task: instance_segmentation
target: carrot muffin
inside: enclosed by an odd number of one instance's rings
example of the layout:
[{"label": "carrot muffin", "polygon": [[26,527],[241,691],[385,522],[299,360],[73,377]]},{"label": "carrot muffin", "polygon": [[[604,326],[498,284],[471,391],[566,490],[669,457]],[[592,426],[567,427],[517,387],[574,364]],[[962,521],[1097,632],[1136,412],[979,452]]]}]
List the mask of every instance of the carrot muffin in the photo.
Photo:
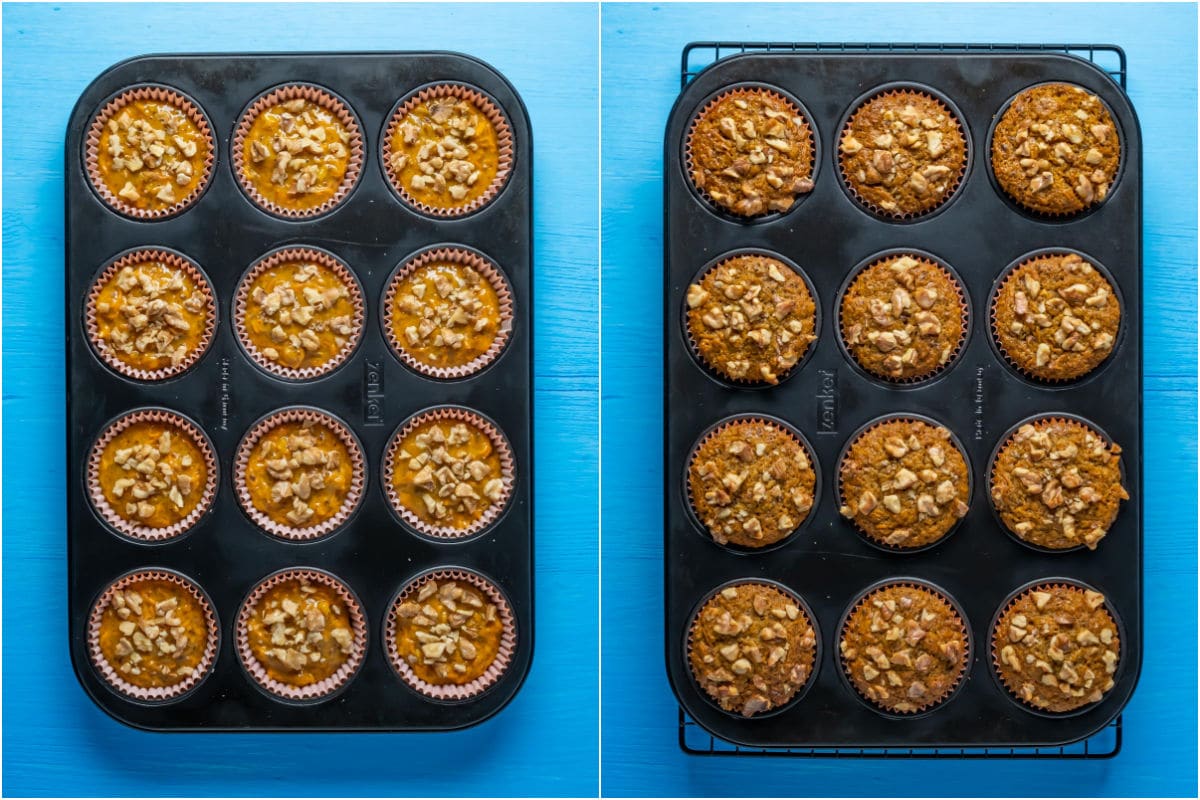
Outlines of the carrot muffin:
[{"label": "carrot muffin", "polygon": [[759,548],[781,541],[799,527],[807,517],[814,503],[816,476],[808,451],[795,435],[778,424],[758,419],[740,419],[722,425],[707,436],[694,451],[688,467],[689,496],[697,517],[718,544],[731,544],[751,548]]},{"label": "carrot muffin", "polygon": [[787,212],[794,204],[798,196],[812,192],[815,154],[812,129],[800,110],[782,95],[765,89],[735,89],[717,98],[702,110],[692,124],[685,147],[689,175],[696,189],[724,209],[740,216],[751,217],[771,212]]},{"label": "carrot muffin", "polygon": [[869,99],[853,112],[842,131],[839,147],[839,159],[843,180],[857,198],[872,209],[896,218],[918,215],[931,211],[946,201],[960,184],[966,166],[967,148],[962,124],[953,111],[941,101],[919,91],[887,91]]},{"label": "carrot muffin", "polygon": [[234,143],[238,178],[253,200],[271,210],[318,213],[337,200],[357,180],[358,164],[354,157],[360,138],[356,122],[340,101],[325,93],[309,87],[293,87],[272,93],[249,112],[250,122],[243,121]]},{"label": "carrot muffin", "polygon": [[687,328],[696,352],[707,365],[730,380],[774,384],[802,359],[816,339],[816,305],[803,278],[781,261],[762,255],[742,255],[728,259],[705,273],[698,282],[689,286],[687,293]]},{"label": "carrot muffin", "polygon": [[1066,215],[1078,212],[1104,200],[1118,171],[1121,145],[1114,121],[1098,97],[1078,86],[1064,83],[1053,83],[1027,88],[1014,98],[995,127],[991,151],[992,169],[1001,187],[1018,204],[1030,210],[1053,215]]},{"label": "carrot muffin", "polygon": [[165,573],[148,573],[123,579],[101,599],[93,612],[91,629],[93,658],[106,678],[124,693],[144,699],[165,699],[186,690],[204,675],[215,657],[215,637],[210,608],[193,585],[181,578],[168,579]]},{"label": "carrot muffin", "polygon": [[959,351],[967,332],[967,308],[960,283],[942,267],[930,261],[907,255],[891,255],[870,264],[859,273],[845,291],[839,310],[840,329],[846,348],[859,366],[875,376],[896,381],[914,381],[929,377],[945,368]]},{"label": "carrot muffin", "polygon": [[292,249],[268,256],[248,273],[238,291],[235,326],[244,348],[267,370],[290,377],[315,377],[340,366],[353,350],[361,333],[362,303],[360,290],[349,270],[327,254],[306,249]]},{"label": "carrot muffin", "polygon": [[389,341],[404,361],[419,371],[439,377],[455,377],[472,373],[484,367],[499,354],[511,331],[511,295],[497,271],[491,269],[486,277],[470,262],[481,259],[463,251],[450,251],[444,259],[419,259],[397,273],[386,295],[386,328]]},{"label": "carrot muffin", "polygon": [[1055,418],[1044,418],[1021,426],[996,455],[991,471],[991,499],[1004,525],[1019,538],[1033,545],[1056,550],[1070,549],[1083,545],[1094,550],[1117,517],[1120,501],[1130,499],[1121,481],[1119,444],[1109,444],[1086,425],[1072,420]]},{"label": "carrot muffin", "polygon": [[191,102],[176,92],[159,88],[130,91],[129,96],[137,99],[118,98],[93,124],[92,136],[96,139],[94,149],[89,140],[88,165],[89,176],[106,201],[124,213],[139,217],[166,214],[181,209],[197,198],[210,178],[214,146],[207,121]]},{"label": "carrot muffin", "polygon": [[476,587],[468,583],[451,580],[429,580],[405,591],[394,608],[394,641],[390,643],[393,658],[403,662],[419,682],[435,687],[451,685],[460,686],[474,682],[485,676],[501,656],[501,647],[505,632],[504,620],[496,603]]},{"label": "carrot muffin", "polygon": [[856,691],[873,704],[889,712],[907,714],[924,711],[946,700],[959,684],[970,662],[968,637],[962,616],[945,597],[931,589],[900,583],[892,583],[875,590],[859,601],[844,623],[839,644],[842,666]]},{"label": "carrot muffin", "polygon": [[252,600],[248,613],[242,615],[243,636],[254,663],[248,665],[253,673],[262,672],[269,681],[289,687],[308,687],[334,677],[349,663],[361,658],[362,643],[348,612],[348,601],[338,587],[300,575],[279,581]]},{"label": "carrot muffin", "polygon": [[495,195],[507,180],[511,163],[511,132],[501,113],[488,98],[464,87],[444,85],[422,92],[398,109],[388,128],[384,160],[390,181],[406,200],[438,210],[451,210],[462,213],[480,205]]},{"label": "carrot muffin", "polygon": [[496,518],[508,500],[511,489],[511,457],[500,433],[481,418],[464,413],[460,417],[435,412],[415,419],[398,432],[388,450],[385,480],[393,507],[409,522],[429,535],[458,536],[476,532]]},{"label": "carrot muffin", "polygon": [[750,581],[726,587],[709,599],[693,619],[688,636],[688,657],[693,676],[701,688],[724,710],[747,717],[773,710],[789,702],[808,682],[815,668],[817,639],[811,620],[794,597],[773,586]]},{"label": "carrot muffin", "polygon": [[964,454],[945,427],[918,420],[892,419],[877,424],[860,434],[848,448],[839,469],[842,502],[840,513],[849,519],[872,540],[880,544],[902,549],[920,548],[938,541],[948,533],[967,512],[970,493],[969,471]]},{"label": "carrot muffin", "polygon": [[216,310],[211,288],[201,273],[185,260],[175,255],[156,251],[142,251],[118,260],[98,277],[87,300],[87,325],[91,342],[105,363],[122,373],[136,378],[152,380],[167,378],[184,371],[203,354],[211,342],[216,322]]},{"label": "carrot muffin", "polygon": [[1068,712],[1098,701],[1114,686],[1114,677],[1120,656],[1120,640],[1115,620],[1105,607],[1105,597],[1100,593],[1078,586],[1051,584],[1033,587],[1012,601],[997,621],[992,637],[993,660],[1002,682],[1013,695],[1035,708],[1052,712]]},{"label": "carrot muffin", "polygon": [[1063,253],[1036,257],[1017,266],[999,287],[992,305],[993,331],[998,345],[1010,362],[1025,374],[1047,381],[1061,381],[1082,377],[1100,365],[1112,351],[1120,327],[1121,308],[1111,284],[1095,267],[1077,254]]}]

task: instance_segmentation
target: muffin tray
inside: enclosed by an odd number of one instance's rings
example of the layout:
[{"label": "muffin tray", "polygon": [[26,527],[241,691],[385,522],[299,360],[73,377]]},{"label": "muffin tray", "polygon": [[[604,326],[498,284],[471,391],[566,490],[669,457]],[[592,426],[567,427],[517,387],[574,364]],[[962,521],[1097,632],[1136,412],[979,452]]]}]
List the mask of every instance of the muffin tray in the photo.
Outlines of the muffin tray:
[{"label": "muffin tray", "polygon": [[[167,731],[425,731],[457,729],[479,723],[500,711],[522,687],[533,653],[532,274],[532,140],[527,112],[516,90],[498,71],[473,57],[447,52],[398,53],[163,55],[139,57],[113,66],[89,85],[70,114],[65,151],[66,247],[67,521],[70,655],[77,677],[91,699],[112,717],[136,728]],[[295,82],[317,84],[341,98],[357,117],[363,138],[362,176],[346,200],[322,216],[294,221],[269,214],[248,200],[231,171],[230,141],[243,108],[266,89]],[[396,103],[421,86],[437,82],[468,84],[490,97],[505,112],[514,140],[512,172],[491,204],[460,218],[442,219],[422,215],[401,202],[385,178],[380,155],[382,133]],[[253,363],[239,346],[232,321],[234,291],[242,274],[265,253],[283,245],[323,247],[348,264],[363,288],[364,333],[357,348],[343,365],[324,377],[294,382],[273,376]],[[265,414],[291,406],[312,406],[342,419],[360,440],[365,456],[363,499],[352,519],[332,534],[309,542],[288,541],[259,530],[234,498],[234,453],[245,432]],[[98,360],[85,334],[84,307],[91,281],[115,256],[137,247],[167,248],[184,254],[205,270],[216,297],[217,329],[211,347],[193,368],[176,378],[148,383],[121,376]],[[117,534],[100,518],[87,497],[86,461],[93,442],[110,421],[132,409],[165,406],[197,422],[215,446],[219,478],[214,507],[191,531],[160,544],[144,543]],[[90,661],[86,634],[89,611],[104,588],[127,571],[144,568],[174,569],[205,589],[215,609],[220,642],[212,672],[194,690],[175,701],[155,704],[131,701],[110,688]],[[103,203],[85,175],[84,150],[87,128],[108,97],[141,84],[162,84],[185,94],[208,115],[217,153],[211,183],[195,205],[163,221],[140,221],[117,214]],[[505,350],[485,370],[459,380],[427,379],[402,364],[387,345],[380,314],[385,285],[394,268],[421,250],[452,244],[483,253],[506,275],[513,294],[512,331]],[[322,700],[290,703],[268,693],[249,677],[235,651],[235,620],[244,598],[265,576],[287,567],[311,567],[333,573],[356,594],[366,618],[367,644],[362,667],[340,691]],[[383,451],[393,432],[415,412],[446,405],[467,408],[493,421],[510,442],[515,466],[512,493],[502,517],[480,533],[461,539],[435,539],[417,533],[392,512],[382,487]],[[385,615],[393,596],[414,577],[437,568],[473,570],[491,580],[506,597],[515,619],[516,642],[509,666],[496,683],[469,700],[430,700],[401,681],[384,654]]]},{"label": "muffin tray", "polygon": [[[665,655],[668,677],[684,713],[710,734],[742,748],[819,748],[834,755],[860,748],[917,749],[1055,746],[1083,739],[1112,723],[1135,690],[1142,654],[1141,142],[1137,118],[1124,92],[1096,65],[1070,55],[1020,52],[842,52],[771,44],[787,52],[751,52],[723,58],[685,85],[669,116],[664,145],[664,428]],[[1045,413],[1080,416],[1120,445],[1129,499],[1098,549],[1051,553],[1024,545],[1002,527],[988,497],[988,468],[995,450],[1021,420]],[[950,428],[965,448],[972,476],[970,510],[957,528],[933,547],[905,554],[873,546],[838,512],[837,467],[842,450],[864,424],[890,414],[929,416]],[[1105,201],[1088,212],[1059,221],[1022,212],[1003,195],[989,174],[990,127],[1011,97],[1029,86],[1048,81],[1075,82],[1107,103],[1123,141],[1121,172]],[[854,599],[871,585],[886,579],[913,579],[937,586],[962,608],[973,642],[965,682],[951,699],[920,715],[889,716],[861,699],[844,677],[837,648],[841,620]],[[737,387],[701,365],[686,340],[685,295],[688,285],[724,255],[762,250],[800,267],[815,290],[820,335],[807,358],[775,387]],[[1122,329],[1113,353],[1101,367],[1078,381],[1053,387],[1023,378],[997,355],[987,317],[994,283],[1010,264],[1044,248],[1077,250],[1107,269],[1122,300]],[[819,651],[815,674],[801,697],[777,711],[746,719],[721,710],[694,681],[686,654],[687,630],[696,611],[719,586],[738,579],[774,580],[800,595],[815,615]],[[934,379],[908,387],[873,378],[848,359],[836,329],[836,303],[852,269],[875,256],[894,249],[931,254],[952,267],[965,283],[972,323],[961,357]],[[1015,590],[1042,579],[1072,579],[1104,592],[1120,626],[1122,650],[1114,688],[1099,702],[1066,716],[1037,713],[1008,695],[993,670],[989,637],[994,618]],[[957,106],[968,132],[968,167],[960,189],[934,213],[909,221],[885,221],[857,204],[842,185],[837,164],[837,133],[853,106],[878,87],[899,82],[917,85]],[[687,462],[693,447],[712,425],[739,413],[772,416],[803,434],[815,455],[819,489],[814,508],[797,532],[776,546],[750,551],[717,545],[696,520],[687,496]],[[711,98],[730,86],[764,84],[797,99],[813,123],[817,149],[813,191],[787,212],[746,220],[725,214],[698,194],[684,171],[684,141],[692,118]]]}]

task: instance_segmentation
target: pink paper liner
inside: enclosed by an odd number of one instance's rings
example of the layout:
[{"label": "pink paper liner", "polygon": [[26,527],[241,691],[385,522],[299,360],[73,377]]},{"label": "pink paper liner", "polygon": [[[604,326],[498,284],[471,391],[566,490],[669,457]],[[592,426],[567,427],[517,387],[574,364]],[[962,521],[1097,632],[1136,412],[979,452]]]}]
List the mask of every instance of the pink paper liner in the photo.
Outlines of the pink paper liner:
[{"label": "pink paper liner", "polygon": [[[252,679],[267,692],[288,700],[305,701],[325,698],[343,688],[357,673],[365,658],[367,647],[367,624],[360,604],[344,582],[331,574],[315,569],[301,567],[282,570],[264,579],[254,587],[243,602],[237,616],[236,629],[236,649],[243,666]],[[350,622],[355,644],[354,650],[336,672],[323,680],[301,687],[295,686],[273,679],[254,654],[250,645],[248,624],[256,609],[257,605],[269,590],[281,584],[304,579],[334,589],[342,601],[344,611]]]},{"label": "pink paper liner", "polygon": [[[242,115],[234,132],[230,147],[235,178],[244,192],[256,205],[274,215],[294,219],[315,217],[329,212],[346,199],[361,177],[364,149],[363,137],[357,119],[347,105],[328,91],[311,84],[293,84],[274,89],[259,97]],[[347,166],[340,185],[331,197],[319,206],[303,209],[285,207],[265,197],[245,175],[245,141],[255,120],[265,110],[294,99],[303,99],[323,107],[337,117],[349,134]]]},{"label": "pink paper liner", "polygon": [[[307,247],[291,247],[269,253],[256,262],[240,281],[234,299],[234,328],[242,347],[257,365],[271,373],[290,380],[309,380],[329,374],[341,367],[355,351],[363,336],[364,311],[362,290],[356,277],[346,264],[325,251]],[[324,364],[299,368],[283,366],[265,357],[252,341],[245,324],[251,286],[265,272],[282,264],[302,262],[317,264],[335,273],[347,289],[350,301],[354,308],[352,324],[356,330],[341,350]]]},{"label": "pink paper liner", "polygon": [[[465,216],[487,205],[499,195],[511,177],[514,149],[512,130],[504,113],[490,97],[466,85],[445,83],[420,89],[400,106],[391,116],[381,140],[381,163],[384,174],[391,186],[406,204],[427,216],[449,218]],[[424,102],[438,97],[451,97],[469,102],[485,116],[494,128],[497,137],[498,161],[497,173],[488,189],[477,198],[460,206],[438,207],[416,200],[392,173],[390,165],[392,150],[391,142],[396,129],[414,108]]]},{"label": "pink paper liner", "polygon": [[[114,261],[94,279],[85,304],[85,325],[90,343],[98,356],[112,370],[136,380],[147,381],[163,380],[186,372],[206,354],[213,339],[216,327],[216,302],[210,284],[194,263],[177,254],[163,250],[147,248],[128,253]],[[127,266],[135,266],[150,262],[158,262],[186,274],[206,297],[206,316],[205,329],[198,344],[179,365],[169,365],[156,370],[146,370],[130,366],[118,357],[100,337],[96,306],[100,294],[107,284]]]},{"label": "pink paper liner", "polygon": [[[391,437],[385,451],[383,473],[384,488],[391,508],[412,528],[425,535],[441,539],[461,539],[475,535],[487,529],[503,514],[511,500],[515,476],[515,463],[511,447],[503,433],[491,422],[469,410],[449,406],[434,408],[418,413],[405,422]],[[461,421],[475,428],[490,439],[500,460],[503,492],[500,500],[491,504],[480,518],[464,529],[433,525],[423,520],[402,504],[394,487],[395,461],[405,437],[418,427],[432,421]]]},{"label": "pink paper liner", "polygon": [[[139,220],[155,220],[168,218],[183,211],[197,201],[211,182],[215,157],[215,143],[207,117],[193,101],[176,91],[164,86],[146,86],[127,90],[111,99],[95,116],[86,136],[84,162],[85,171],[94,189],[108,207],[119,214]],[[173,105],[185,113],[206,139],[208,151],[201,178],[190,193],[167,208],[155,209],[134,209],[110,190],[100,174],[98,161],[100,142],[109,120],[113,118],[126,106],[137,101],[147,101]]]},{"label": "pink paper liner", "polygon": [[[464,569],[446,568],[429,571],[411,580],[394,599],[387,612],[384,635],[388,661],[403,681],[410,687],[426,697],[442,701],[464,701],[481,694],[500,680],[510,665],[517,646],[517,627],[512,609],[503,594],[493,582],[473,572]],[[415,594],[429,581],[450,581],[469,584],[484,593],[497,608],[499,618],[504,627],[496,657],[481,676],[467,683],[459,685],[452,684],[438,685],[432,684],[418,677],[407,662],[400,655],[397,643],[397,607]]]},{"label": "pink paper liner", "polygon": [[[218,468],[212,443],[200,428],[180,414],[161,407],[130,412],[109,424],[99,436],[89,452],[87,474],[88,494],[94,509],[108,525],[124,536],[146,542],[160,542],[178,537],[191,530],[212,507],[218,484]],[[201,496],[191,513],[173,525],[157,528],[138,524],[128,521],[108,504],[100,484],[99,475],[102,457],[108,444],[120,433],[139,422],[168,423],[190,439],[199,450],[205,461],[206,479]]]},{"label": "pink paper liner", "polygon": [[[274,536],[293,541],[305,541],[317,539],[332,533],[343,525],[357,509],[363,499],[365,478],[365,459],[362,449],[354,435],[344,422],[328,413],[303,407],[292,407],[275,412],[256,423],[243,437],[235,454],[234,481],[237,499],[243,510],[258,527]],[[246,470],[255,446],[269,432],[282,424],[312,422],[329,429],[345,445],[352,467],[352,477],[350,487],[338,512],[328,519],[315,525],[300,528],[276,522],[254,506],[246,481]]]},{"label": "pink paper liner", "polygon": [[[204,680],[211,671],[219,650],[220,630],[213,607],[197,584],[184,576],[166,570],[148,569],[129,573],[110,584],[92,606],[88,621],[87,632],[88,653],[94,667],[106,683],[121,694],[139,701],[159,703],[178,699],[190,692]],[[115,592],[135,587],[138,583],[153,580],[167,581],[176,584],[190,593],[204,611],[207,629],[205,651],[192,674],[173,686],[144,688],[126,681],[106,659],[100,647],[100,634],[103,617]]]}]

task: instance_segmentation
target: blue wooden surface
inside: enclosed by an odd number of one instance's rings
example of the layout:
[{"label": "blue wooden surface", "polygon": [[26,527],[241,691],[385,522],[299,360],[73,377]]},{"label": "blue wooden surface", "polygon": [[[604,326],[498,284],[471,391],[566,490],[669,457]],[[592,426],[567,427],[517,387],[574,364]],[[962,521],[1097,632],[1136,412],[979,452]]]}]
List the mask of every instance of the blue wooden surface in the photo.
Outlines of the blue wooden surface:
[{"label": "blue wooden surface", "polygon": [[[1196,69],[1195,6],[1065,5],[640,5],[605,4],[602,13],[603,176],[602,181],[602,334],[603,788],[605,795],[996,795],[1196,795]],[[1129,55],[1129,92],[1140,117],[1144,141],[1145,385],[1145,657],[1140,686],[1125,713],[1126,744],[1120,756],[1109,762],[902,762],[810,760],[708,759],[685,756],[676,746],[676,707],[663,666],[661,491],[661,161],[663,129],[679,86],[679,53],[687,41],[712,39],[795,41],[1087,41],[1120,43]]]},{"label": "blue wooden surface", "polygon": [[[3,91],[5,116],[25,122],[4,127],[4,527],[3,572],[4,794],[9,795],[590,795],[597,790],[596,526],[597,238],[597,39],[595,6],[299,6],[257,5],[151,6],[12,6],[4,7]],[[436,735],[157,735],[125,729],[91,704],[72,675],[66,648],[62,339],[62,143],[67,117],[78,95],[97,73],[119,60],[148,51],[457,49],[468,50],[507,74],[528,106],[535,137],[536,489],[537,651],[527,683],[511,705],[491,721],[465,732]]]}]

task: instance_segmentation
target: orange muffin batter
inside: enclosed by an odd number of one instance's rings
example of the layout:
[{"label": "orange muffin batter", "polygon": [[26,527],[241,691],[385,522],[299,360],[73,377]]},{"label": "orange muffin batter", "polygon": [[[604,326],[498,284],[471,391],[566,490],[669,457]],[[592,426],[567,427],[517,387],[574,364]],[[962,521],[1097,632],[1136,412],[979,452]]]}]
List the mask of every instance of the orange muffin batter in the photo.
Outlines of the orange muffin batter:
[{"label": "orange muffin batter", "polygon": [[501,317],[500,302],[494,288],[479,272],[467,265],[441,261],[419,268],[399,281],[390,304],[388,323],[394,341],[402,347],[402,351],[423,365],[440,368],[464,366],[485,355],[500,334]]},{"label": "orange muffin batter", "polygon": [[245,482],[254,508],[276,523],[294,528],[306,528],[318,525],[338,514],[348,498],[353,478],[353,464],[345,442],[331,429],[317,421],[284,422],[271,429],[254,446],[245,468]]},{"label": "orange muffin batter", "polygon": [[264,270],[255,275],[248,289],[245,310],[241,319],[244,342],[260,356],[280,367],[294,369],[319,368],[327,364],[353,345],[355,308],[352,296],[343,278],[327,266],[307,261],[289,261]]},{"label": "orange muffin batter", "polygon": [[393,127],[390,139],[391,153],[387,164],[392,180],[416,201],[437,208],[457,208],[468,205],[485,195],[499,174],[499,139],[496,129],[482,110],[469,100],[443,96],[421,102],[405,114],[403,120]]},{"label": "orange muffin batter", "polygon": [[257,602],[246,623],[248,640],[252,654],[271,679],[290,686],[303,687],[322,681],[335,674],[355,652],[355,636],[342,598],[337,590],[330,586],[303,578],[284,581],[268,590]]},{"label": "orange muffin batter", "polygon": [[500,456],[491,438],[476,426],[458,420],[432,420],[418,425],[406,434],[394,453],[391,487],[401,506],[415,515],[419,520],[435,527],[464,530],[483,517],[488,510],[504,498],[505,490]]},{"label": "orange muffin batter", "polygon": [[211,146],[209,139],[181,108],[171,104],[137,99],[123,107],[114,118],[109,120],[101,137],[97,155],[97,169],[106,187],[124,204],[134,209],[156,211],[169,208],[201,187]]},{"label": "orange muffin batter", "polygon": [[99,647],[104,659],[124,681],[143,689],[175,686],[192,676],[204,658],[210,633],[203,606],[190,591],[171,581],[153,578],[133,581],[125,589],[115,591],[100,618]]},{"label": "orange muffin batter", "polygon": [[497,606],[471,585],[447,581],[439,583],[431,580],[421,586],[416,595],[396,606],[396,646],[398,655],[407,663],[418,678],[432,685],[462,685],[481,677],[496,659],[504,630]]},{"label": "orange muffin batter", "polygon": [[351,156],[351,133],[334,112],[313,101],[296,98],[265,109],[256,117],[243,141],[242,170],[244,180],[267,200],[284,208],[306,210],[321,206],[336,194],[346,175]]},{"label": "orange muffin batter", "polygon": [[152,528],[165,528],[186,519],[200,504],[209,477],[206,463],[199,444],[186,432],[171,422],[139,421],[117,434],[105,447],[101,455],[98,475],[100,488],[107,503],[118,516],[134,525]]}]

